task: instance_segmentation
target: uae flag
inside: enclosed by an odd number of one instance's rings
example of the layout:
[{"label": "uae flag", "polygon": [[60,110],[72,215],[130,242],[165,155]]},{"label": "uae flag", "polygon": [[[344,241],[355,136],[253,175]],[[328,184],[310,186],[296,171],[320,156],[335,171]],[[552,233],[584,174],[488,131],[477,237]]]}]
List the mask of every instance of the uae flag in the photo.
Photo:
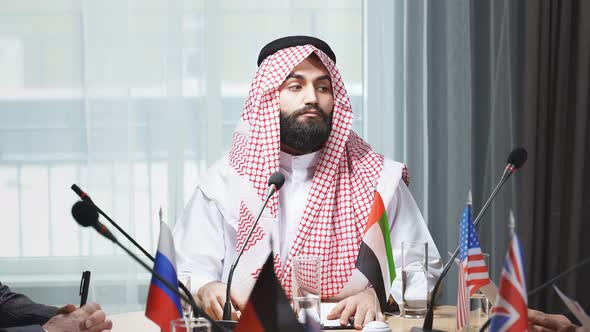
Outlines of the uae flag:
[{"label": "uae flag", "polygon": [[287,297],[274,271],[274,264],[271,253],[263,266],[239,321],[234,332],[251,332],[274,331],[301,332],[305,331],[304,327],[300,324],[295,315]]},{"label": "uae flag", "polygon": [[391,289],[391,285],[396,276],[393,255],[391,246],[389,224],[383,201],[379,193],[375,190],[374,202],[368,218],[356,263],[356,268],[363,273],[372,285],[378,297],[382,311],[386,307]]}]

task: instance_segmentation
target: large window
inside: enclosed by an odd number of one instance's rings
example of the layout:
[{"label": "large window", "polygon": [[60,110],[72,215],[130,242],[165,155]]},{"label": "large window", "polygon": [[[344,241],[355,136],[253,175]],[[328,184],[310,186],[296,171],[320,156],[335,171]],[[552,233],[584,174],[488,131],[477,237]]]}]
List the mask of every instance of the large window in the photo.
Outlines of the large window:
[{"label": "large window", "polygon": [[258,52],[268,41],[286,35],[300,34],[315,35],[325,40],[333,47],[355,110],[354,129],[363,136],[362,55],[362,1],[214,1],[117,0],[95,1],[58,0],[47,2],[14,0],[4,1],[0,11],[0,198],[1,205],[0,280],[42,302],[53,304],[76,303],[80,271],[90,269],[93,273],[91,299],[101,302],[110,313],[142,309],[150,277],[119,250],[89,230],[79,228],[70,217],[70,208],[77,198],[69,188],[75,182],[91,194],[94,200],[149,251],[154,253],[158,231],[157,211],[162,206],[168,223],[173,224],[203,170],[230,147],[232,134],[255,69]]}]

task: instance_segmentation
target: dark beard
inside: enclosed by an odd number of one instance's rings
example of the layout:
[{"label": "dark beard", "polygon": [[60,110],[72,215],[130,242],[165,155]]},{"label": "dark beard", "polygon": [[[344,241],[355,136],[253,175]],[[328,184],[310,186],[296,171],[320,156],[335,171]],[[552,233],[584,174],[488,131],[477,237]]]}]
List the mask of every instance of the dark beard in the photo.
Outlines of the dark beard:
[{"label": "dark beard", "polygon": [[[328,115],[321,109],[317,106],[307,106],[288,115],[284,115],[282,111],[280,113],[280,135],[281,143],[286,145],[304,154],[313,152],[322,148],[327,141],[331,131],[332,113]],[[320,113],[320,118],[307,118],[299,121],[298,117],[311,109],[313,109]]]}]

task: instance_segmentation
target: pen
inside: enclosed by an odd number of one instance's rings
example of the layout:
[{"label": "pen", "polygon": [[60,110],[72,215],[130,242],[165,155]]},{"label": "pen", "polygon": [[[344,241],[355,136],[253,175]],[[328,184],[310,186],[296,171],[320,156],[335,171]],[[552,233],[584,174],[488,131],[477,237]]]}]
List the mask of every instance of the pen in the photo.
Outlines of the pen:
[{"label": "pen", "polygon": [[90,280],[91,272],[89,271],[83,271],[82,276],[80,284],[79,294],[81,298],[80,301],[80,307],[84,306],[86,304],[88,293]]}]

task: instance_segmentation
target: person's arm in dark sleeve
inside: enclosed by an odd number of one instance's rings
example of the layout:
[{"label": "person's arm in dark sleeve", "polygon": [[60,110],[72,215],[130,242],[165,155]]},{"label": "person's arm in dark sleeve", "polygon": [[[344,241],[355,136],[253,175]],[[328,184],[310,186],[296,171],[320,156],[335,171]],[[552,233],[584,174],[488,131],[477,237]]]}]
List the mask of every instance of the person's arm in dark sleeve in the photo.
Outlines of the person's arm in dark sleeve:
[{"label": "person's arm in dark sleeve", "polygon": [[16,327],[4,328],[0,328],[0,332],[45,332],[45,330],[39,325],[30,325],[26,326]]},{"label": "person's arm in dark sleeve", "polygon": [[[8,287],[0,283],[0,329],[7,327],[25,326],[37,324],[41,325],[47,322],[52,317],[56,315],[58,308],[36,303],[31,300],[25,295],[12,292]],[[44,331],[39,325],[39,330],[30,330],[33,331]]]}]

